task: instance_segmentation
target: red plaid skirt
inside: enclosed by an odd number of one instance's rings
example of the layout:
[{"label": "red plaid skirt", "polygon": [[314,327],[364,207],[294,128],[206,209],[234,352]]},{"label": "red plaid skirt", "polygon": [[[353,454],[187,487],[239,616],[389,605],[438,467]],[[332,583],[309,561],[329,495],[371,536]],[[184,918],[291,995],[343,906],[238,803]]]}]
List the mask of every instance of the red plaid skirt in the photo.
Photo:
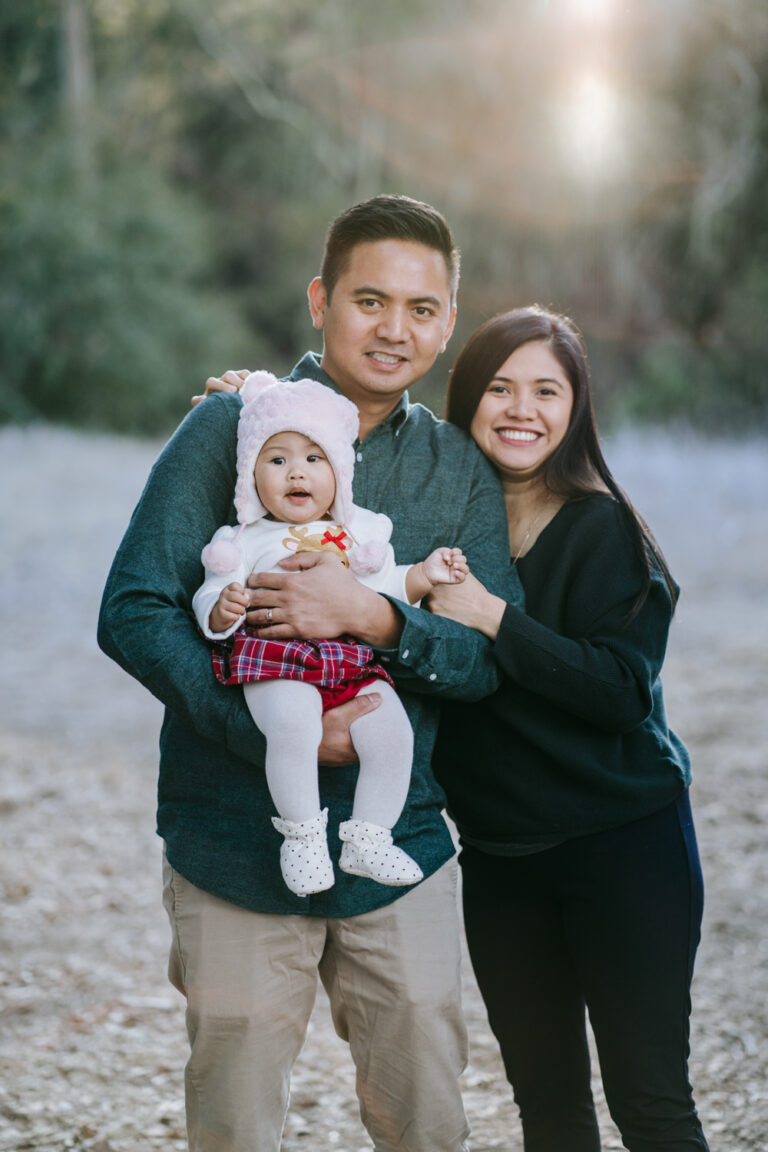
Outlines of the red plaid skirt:
[{"label": "red plaid skirt", "polygon": [[217,644],[212,655],[214,672],[221,683],[230,685],[268,679],[301,680],[315,685],[321,693],[324,712],[357,695],[361,688],[380,679],[394,684],[385,669],[374,661],[373,649],[350,638],[341,640],[289,641],[260,639],[257,630],[244,626],[237,630],[226,644]]}]

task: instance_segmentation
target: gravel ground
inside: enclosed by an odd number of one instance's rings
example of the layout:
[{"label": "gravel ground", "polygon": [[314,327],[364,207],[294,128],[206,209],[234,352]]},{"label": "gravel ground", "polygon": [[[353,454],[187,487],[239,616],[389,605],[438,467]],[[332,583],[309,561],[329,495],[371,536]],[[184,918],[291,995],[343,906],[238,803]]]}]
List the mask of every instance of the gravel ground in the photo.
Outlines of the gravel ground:
[{"label": "gravel ground", "polygon": [[[159,705],[97,651],[94,633],[99,597],[109,563],[159,445],[36,427],[0,429],[0,524],[7,547],[0,557],[0,621],[8,653],[0,671],[0,890],[0,1151],[84,1149],[93,1152],[139,1152],[184,1149],[183,1068],[186,1055],[182,1000],[164,980],[168,931],[160,903],[160,846],[154,834],[154,801]],[[768,793],[764,787],[768,726],[763,694],[768,678],[768,617],[766,612],[768,452],[764,441],[710,442],[686,434],[620,434],[606,445],[613,468],[653,526],[684,589],[665,674],[670,720],[693,750],[695,778],[694,801],[707,886],[706,921],[694,986],[693,1079],[713,1152],[768,1150]],[[364,1152],[370,1145],[358,1119],[349,1054],[332,1031],[321,992],[296,1074],[284,1149]],[[522,1149],[518,1119],[472,975],[465,964],[465,1005],[473,1045],[464,1083],[475,1152]],[[29,644],[30,624],[45,619],[45,658]],[[601,1103],[604,1149],[622,1147]]]}]

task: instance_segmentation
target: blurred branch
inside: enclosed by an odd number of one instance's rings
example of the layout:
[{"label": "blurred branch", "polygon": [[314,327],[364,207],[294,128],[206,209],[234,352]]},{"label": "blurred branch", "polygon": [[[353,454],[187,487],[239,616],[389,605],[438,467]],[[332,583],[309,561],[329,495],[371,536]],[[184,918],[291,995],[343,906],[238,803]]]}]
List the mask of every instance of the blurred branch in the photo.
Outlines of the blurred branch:
[{"label": "blurred branch", "polygon": [[259,72],[249,42],[238,36],[236,30],[226,26],[206,4],[192,3],[183,4],[183,11],[201,48],[212,58],[223,66],[253,111],[261,118],[284,123],[300,133],[318,162],[329,172],[339,171],[345,160],[324,134],[319,138],[319,126],[316,118],[300,103],[273,89]]},{"label": "blurred branch", "polygon": [[82,0],[61,0],[64,101],[66,105],[74,166],[80,179],[85,182],[91,178],[93,170],[92,111],[93,91],[93,76],[92,57],[88,24]]},{"label": "blurred branch", "polygon": [[696,251],[703,256],[712,255],[713,239],[713,224],[715,216],[733,204],[747,185],[752,175],[758,153],[758,143],[756,131],[762,93],[759,75],[745,53],[733,46],[725,45],[718,51],[714,65],[706,70],[708,89],[704,94],[705,114],[701,118],[700,134],[704,167],[702,178],[694,194],[691,209],[691,235]]}]

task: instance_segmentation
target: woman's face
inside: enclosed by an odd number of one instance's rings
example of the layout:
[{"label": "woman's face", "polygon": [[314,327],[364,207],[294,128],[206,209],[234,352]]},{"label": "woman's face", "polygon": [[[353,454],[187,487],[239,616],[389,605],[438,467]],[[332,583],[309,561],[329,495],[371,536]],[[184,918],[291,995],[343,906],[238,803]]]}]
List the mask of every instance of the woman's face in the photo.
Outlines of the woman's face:
[{"label": "woman's face", "polygon": [[561,365],[543,341],[532,341],[517,348],[500,367],[483,394],[470,426],[471,434],[481,449],[503,475],[513,479],[526,479],[535,477],[563,439],[568,429],[573,405],[573,389]]}]

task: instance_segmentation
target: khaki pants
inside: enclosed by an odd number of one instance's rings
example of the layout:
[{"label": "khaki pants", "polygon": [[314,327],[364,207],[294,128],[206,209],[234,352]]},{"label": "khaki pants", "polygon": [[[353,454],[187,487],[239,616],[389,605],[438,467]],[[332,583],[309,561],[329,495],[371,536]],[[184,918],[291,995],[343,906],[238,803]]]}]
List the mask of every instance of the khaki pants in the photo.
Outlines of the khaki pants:
[{"label": "khaki pants", "polygon": [[[466,1063],[467,1039],[460,1006],[459,935],[456,901],[456,861],[452,860],[427,880],[386,907],[362,915],[339,919],[253,913],[199,890],[164,862],[164,901],[173,929],[168,978],[187,997],[187,1028],[192,1051],[186,1070],[187,1125],[191,1152],[278,1152],[287,1109],[291,1070],[303,1044],[316,993],[318,972],[329,997],[336,1032],[348,1042],[356,1067],[361,1116],[377,1152],[466,1152],[468,1131],[457,1081]],[[323,1133],[317,1133],[314,1147],[324,1147]]]}]

